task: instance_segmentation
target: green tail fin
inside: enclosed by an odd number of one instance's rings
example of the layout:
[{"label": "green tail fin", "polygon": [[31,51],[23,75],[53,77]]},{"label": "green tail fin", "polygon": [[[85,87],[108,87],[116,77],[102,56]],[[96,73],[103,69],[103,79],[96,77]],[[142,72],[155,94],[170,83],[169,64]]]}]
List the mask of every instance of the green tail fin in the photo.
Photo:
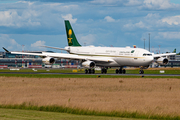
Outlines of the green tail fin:
[{"label": "green tail fin", "polygon": [[176,53],[176,49],[174,49],[173,53]]},{"label": "green tail fin", "polygon": [[65,20],[65,25],[67,38],[68,42],[68,46],[81,46],[77,40],[73,30],[69,21],[67,20]]}]

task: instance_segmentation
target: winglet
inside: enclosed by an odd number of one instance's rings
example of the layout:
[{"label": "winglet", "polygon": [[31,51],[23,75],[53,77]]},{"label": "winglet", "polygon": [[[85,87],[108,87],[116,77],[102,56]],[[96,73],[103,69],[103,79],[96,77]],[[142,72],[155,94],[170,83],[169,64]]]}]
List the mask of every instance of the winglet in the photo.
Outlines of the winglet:
[{"label": "winglet", "polygon": [[4,50],[9,53],[9,51],[5,48],[3,47]]}]

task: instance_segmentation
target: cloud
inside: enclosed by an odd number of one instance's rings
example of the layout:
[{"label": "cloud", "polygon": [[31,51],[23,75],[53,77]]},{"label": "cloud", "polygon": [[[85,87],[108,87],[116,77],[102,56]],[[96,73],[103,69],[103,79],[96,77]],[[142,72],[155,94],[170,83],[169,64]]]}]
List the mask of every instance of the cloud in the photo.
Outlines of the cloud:
[{"label": "cloud", "polygon": [[142,0],[94,0],[89,3],[100,5],[111,6],[133,6],[142,5],[143,1],[142,3]]},{"label": "cloud", "polygon": [[[34,2],[26,1],[19,1],[16,3],[25,3],[26,5],[26,3],[30,6],[34,4]],[[33,1],[34,1],[35,0],[33,0]]]},{"label": "cloud", "polygon": [[180,32],[158,32],[158,35],[155,36],[155,39],[163,39],[164,40],[165,39],[170,41],[173,40],[180,39]]},{"label": "cloud", "polygon": [[173,16],[164,18],[163,17],[162,22],[168,23],[170,25],[174,25],[172,24],[177,25],[179,25],[180,23],[180,15],[176,15],[178,16]]},{"label": "cloud", "polygon": [[158,27],[162,27],[162,23],[160,15],[157,13],[154,14],[150,13],[145,16],[146,17],[141,18],[141,20],[135,23],[131,23],[133,22],[124,25],[124,28],[131,30],[139,28],[141,29],[145,29],[149,30],[156,29]]},{"label": "cloud", "polygon": [[142,7],[141,5],[142,8],[147,9],[158,10],[173,9],[178,8],[179,5],[178,5],[171,3],[170,4],[170,0],[144,0],[143,5]]},{"label": "cloud", "polygon": [[126,0],[94,0],[89,3],[100,5],[111,6],[122,6],[126,3],[128,3],[128,1]]},{"label": "cloud", "polygon": [[89,34],[85,36],[81,36],[79,40],[80,42],[80,44],[89,45],[93,45],[93,41],[94,42],[96,38],[95,39],[95,35],[91,34]]},{"label": "cloud", "polygon": [[10,35],[4,34],[0,34],[0,37],[1,47],[4,47],[8,49],[9,50],[21,50],[18,48],[22,48],[20,44],[19,44],[13,39],[8,36]]},{"label": "cloud", "polygon": [[25,10],[22,14],[22,16],[19,16],[16,10],[10,10],[6,11],[0,11],[0,26],[4,26],[9,27],[13,26],[14,27],[20,27],[35,26],[39,26],[40,24],[40,22],[34,21],[33,21],[32,17],[35,16],[39,16],[36,14],[38,13],[32,10],[26,11]]},{"label": "cloud", "polygon": [[[26,1],[31,1],[36,2],[34,1],[45,2],[49,2],[60,3],[58,2],[62,3],[73,2],[84,2],[84,0],[23,0]],[[92,1],[90,0],[85,0],[88,1]]]},{"label": "cloud", "polygon": [[39,41],[34,42],[36,43],[31,44],[31,47],[36,47],[34,48],[38,47],[43,46],[45,45],[45,41],[43,41],[39,40]]},{"label": "cloud", "polygon": [[104,18],[107,22],[115,22],[115,19],[111,18],[113,17],[107,16]]},{"label": "cloud", "polygon": [[72,16],[73,18],[72,14],[68,14],[66,15],[62,15],[62,19],[63,18],[66,20],[68,20],[72,23],[76,23],[77,19],[78,18],[73,19]]},{"label": "cloud", "polygon": [[143,29],[148,29],[150,27],[143,22],[141,21],[139,22],[134,24],[132,23],[124,24],[126,25],[122,26],[128,30],[134,30],[138,28]]},{"label": "cloud", "polygon": [[129,2],[124,5],[128,6],[132,6],[141,5],[142,3],[142,1],[136,0],[129,0]]}]

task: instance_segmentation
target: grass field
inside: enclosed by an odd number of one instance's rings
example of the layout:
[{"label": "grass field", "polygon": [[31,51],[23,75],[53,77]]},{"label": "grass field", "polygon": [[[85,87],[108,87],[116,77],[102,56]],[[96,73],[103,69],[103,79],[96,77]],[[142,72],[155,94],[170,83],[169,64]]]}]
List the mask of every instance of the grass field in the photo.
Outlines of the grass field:
[{"label": "grass field", "polygon": [[[70,75],[32,74],[28,74],[30,72],[59,73],[72,73],[72,69],[51,69],[48,71],[45,69],[37,69],[37,71],[33,71],[32,69],[22,69],[19,71],[12,71],[8,69],[2,69],[0,72],[28,72],[25,74],[0,74],[0,120],[17,119],[58,119],[79,120],[83,119],[92,120],[96,119],[115,120],[137,120],[134,118],[140,118],[144,120],[151,118],[153,119],[176,120],[180,120],[180,93],[180,80],[179,82],[180,77],[152,76],[128,76],[106,75]],[[159,74],[161,70],[165,71],[165,74],[180,74],[180,68],[151,68],[146,70],[145,69],[145,74]],[[138,74],[139,69],[127,69],[127,74]],[[107,73],[114,73],[114,69],[109,69]],[[62,108],[58,112],[53,110],[54,104],[56,109]],[[84,70],[78,70],[77,73],[84,73]],[[100,71],[96,71],[96,73],[100,73]],[[114,117],[106,117],[108,116],[116,116]],[[31,109],[33,105],[35,108]],[[12,108],[19,108],[17,109],[10,109]],[[50,107],[51,111],[48,107]],[[17,110],[22,109],[24,110]]]},{"label": "grass field", "polygon": [[[0,108],[0,119],[3,120],[23,120],[21,119],[26,120],[138,120],[140,119],[126,118],[111,117],[95,116],[79,115],[69,114],[65,113],[49,112],[38,111],[28,110],[9,109],[4,109]],[[147,119],[142,119],[145,120]]]},{"label": "grass field", "polygon": [[[26,73],[31,72],[37,73],[36,72],[52,73],[72,73],[73,71],[74,70],[78,72],[76,73],[84,73],[84,69],[36,69],[38,71],[31,70],[33,69],[20,69],[19,71],[15,70],[4,69],[0,69],[0,72],[28,72]],[[163,74],[180,74],[180,68],[148,68],[150,69],[146,69],[144,70],[145,74],[160,74],[161,69],[162,70],[166,73]],[[126,73],[129,74],[139,74],[139,68],[128,68],[127,70],[126,68]],[[111,68],[113,69],[108,69],[108,73],[115,73],[115,69]],[[96,73],[101,73],[101,71],[96,70]]]},{"label": "grass field", "polygon": [[[180,101],[180,83],[179,79],[169,78],[42,78],[12,77],[6,77],[0,76],[0,102],[1,108],[6,108],[4,107],[11,105],[7,108],[13,108],[13,105],[18,106],[18,104],[20,108],[31,109],[29,107],[33,106],[37,106],[37,110],[41,110],[46,111],[50,109],[44,106],[54,107],[52,109],[61,107],[61,105],[66,113],[80,114],[97,115],[123,117],[130,118],[147,118],[177,120],[179,119],[180,113],[179,105]],[[22,105],[26,105],[23,108]],[[60,109],[59,112],[63,112]]]}]

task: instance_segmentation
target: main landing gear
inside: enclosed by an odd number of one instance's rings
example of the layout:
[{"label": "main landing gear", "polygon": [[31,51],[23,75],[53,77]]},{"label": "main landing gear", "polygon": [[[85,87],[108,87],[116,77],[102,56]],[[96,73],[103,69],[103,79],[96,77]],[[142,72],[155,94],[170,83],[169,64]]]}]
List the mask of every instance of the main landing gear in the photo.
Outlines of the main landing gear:
[{"label": "main landing gear", "polygon": [[95,69],[86,69],[85,72],[85,74],[95,74]]},{"label": "main landing gear", "polygon": [[115,73],[116,71],[116,74],[125,74],[126,72],[125,68],[124,70],[123,67],[120,67],[120,69],[116,69]]},{"label": "main landing gear", "polygon": [[107,68],[103,67],[101,70],[102,75],[103,74],[106,74],[107,72]]}]

